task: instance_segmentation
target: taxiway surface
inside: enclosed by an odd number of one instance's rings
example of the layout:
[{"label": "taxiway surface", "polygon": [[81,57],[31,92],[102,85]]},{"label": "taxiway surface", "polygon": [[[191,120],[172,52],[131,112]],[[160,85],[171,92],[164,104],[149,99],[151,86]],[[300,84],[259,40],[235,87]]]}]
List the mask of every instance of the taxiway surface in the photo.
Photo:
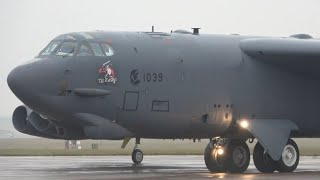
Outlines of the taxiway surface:
[{"label": "taxiway surface", "polygon": [[256,170],[252,161],[247,172],[243,174],[229,174],[221,173],[215,174],[209,173],[205,166],[202,156],[145,156],[142,165],[133,165],[129,156],[96,156],[94,157],[0,157],[0,179],[86,179],[212,179],[216,178],[223,179],[286,179],[294,180],[299,179],[320,179],[320,157],[301,157],[300,164],[294,173],[283,173],[261,174]]}]

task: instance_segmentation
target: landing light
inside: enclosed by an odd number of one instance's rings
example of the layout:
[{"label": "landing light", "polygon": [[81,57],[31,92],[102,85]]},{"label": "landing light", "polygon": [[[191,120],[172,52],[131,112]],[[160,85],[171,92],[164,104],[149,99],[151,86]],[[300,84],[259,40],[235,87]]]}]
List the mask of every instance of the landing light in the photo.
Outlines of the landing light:
[{"label": "landing light", "polygon": [[220,155],[223,155],[224,153],[224,151],[222,147],[220,147],[217,152],[219,156]]},{"label": "landing light", "polygon": [[250,125],[249,124],[247,120],[242,120],[240,123],[240,124],[242,128],[246,128]]}]

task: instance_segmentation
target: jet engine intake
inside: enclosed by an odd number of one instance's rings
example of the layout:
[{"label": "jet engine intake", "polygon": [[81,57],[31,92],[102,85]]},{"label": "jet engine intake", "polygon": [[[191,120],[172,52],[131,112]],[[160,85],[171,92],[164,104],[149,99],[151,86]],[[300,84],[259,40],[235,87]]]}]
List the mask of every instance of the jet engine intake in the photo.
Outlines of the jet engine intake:
[{"label": "jet engine intake", "polygon": [[34,112],[31,112],[28,119],[31,124],[38,130],[40,131],[44,131],[48,130],[48,129],[50,126],[50,121],[47,119],[42,118],[39,114],[33,111]]},{"label": "jet engine intake", "polygon": [[13,124],[16,130],[22,133],[34,136],[56,139],[69,139],[67,140],[73,139],[71,140],[80,139],[86,139],[86,137],[83,132],[84,131],[80,128],[71,128],[58,126],[58,125],[54,123],[49,119],[48,119],[41,117],[41,115],[36,112],[25,106],[20,106],[15,109],[12,119],[13,123]]},{"label": "jet engine intake", "polygon": [[12,119],[13,125],[16,130],[22,133],[24,133],[29,134],[26,132],[34,131],[34,129],[28,121],[28,117],[31,111],[30,109],[24,106],[20,106],[16,108],[13,114]]}]

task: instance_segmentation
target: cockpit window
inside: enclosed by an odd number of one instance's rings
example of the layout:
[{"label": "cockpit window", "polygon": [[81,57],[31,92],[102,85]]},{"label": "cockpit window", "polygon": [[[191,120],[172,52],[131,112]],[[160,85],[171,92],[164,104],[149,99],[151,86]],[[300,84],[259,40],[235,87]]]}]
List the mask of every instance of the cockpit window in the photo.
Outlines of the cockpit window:
[{"label": "cockpit window", "polygon": [[61,43],[61,41],[54,41],[50,42],[48,46],[42,51],[41,55],[50,55]]},{"label": "cockpit window", "polygon": [[47,55],[68,56],[73,56],[74,54],[77,56],[96,56],[100,57],[105,56],[112,56],[114,55],[114,51],[112,47],[108,44],[107,43],[84,41],[80,43],[80,44],[75,41],[74,41],[53,40],[44,50],[42,50],[40,55]]},{"label": "cockpit window", "polygon": [[93,56],[93,53],[90,46],[88,45],[90,44],[84,43],[82,44],[81,45],[77,54],[77,56]]},{"label": "cockpit window", "polygon": [[75,50],[77,44],[76,42],[72,42],[66,41],[68,42],[63,42],[63,43],[60,47],[56,53],[56,55],[61,56],[72,56]]},{"label": "cockpit window", "polygon": [[113,56],[114,55],[114,51],[112,47],[109,45],[105,43],[100,44],[102,45],[103,51],[104,51],[106,56]]},{"label": "cockpit window", "polygon": [[104,56],[104,55],[101,49],[99,44],[97,43],[90,43],[91,46],[95,56]]}]

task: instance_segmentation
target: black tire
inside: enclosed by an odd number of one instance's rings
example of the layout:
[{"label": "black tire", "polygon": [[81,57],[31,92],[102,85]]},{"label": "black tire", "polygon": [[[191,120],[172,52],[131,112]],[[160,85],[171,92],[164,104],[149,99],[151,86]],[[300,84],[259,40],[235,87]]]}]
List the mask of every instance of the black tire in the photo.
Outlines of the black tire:
[{"label": "black tire", "polygon": [[210,172],[215,173],[221,173],[226,172],[226,170],[224,166],[224,160],[218,156],[217,149],[217,148],[213,146],[209,143],[206,148],[205,150],[204,157],[205,162],[206,166]]},{"label": "black tire", "polygon": [[143,154],[141,150],[139,149],[135,149],[132,153],[132,161],[136,164],[140,164],[142,162],[143,158]]},{"label": "black tire", "polygon": [[253,158],[256,169],[262,173],[273,173],[276,169],[277,165],[276,163],[271,157],[268,153],[264,153],[264,149],[262,145],[259,142],[255,145],[253,153]]},{"label": "black tire", "polygon": [[[281,158],[277,163],[277,170],[280,172],[293,172],[297,167],[299,163],[299,149],[296,143],[291,139],[289,139],[286,146],[283,151]],[[286,153],[290,153],[290,154],[286,154]],[[291,158],[289,155],[291,154]]]},{"label": "black tire", "polygon": [[227,147],[225,155],[226,155],[226,165],[225,165],[228,172],[233,173],[241,173],[245,172],[248,168],[250,161],[250,151],[248,146],[245,141],[239,140],[232,140]]}]

